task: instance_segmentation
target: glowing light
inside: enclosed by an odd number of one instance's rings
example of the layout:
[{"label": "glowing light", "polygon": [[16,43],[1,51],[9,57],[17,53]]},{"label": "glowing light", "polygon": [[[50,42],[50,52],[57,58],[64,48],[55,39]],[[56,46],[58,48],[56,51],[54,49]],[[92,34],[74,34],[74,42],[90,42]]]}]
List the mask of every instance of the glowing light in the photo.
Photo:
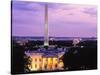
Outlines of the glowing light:
[{"label": "glowing light", "polygon": [[64,64],[62,60],[61,59],[58,65],[60,70],[61,67],[61,70],[64,66]]},{"label": "glowing light", "polygon": [[43,54],[39,53],[32,53],[34,54],[30,55],[31,59],[32,59],[31,66],[30,65],[28,66],[31,71],[35,71],[44,70],[44,71],[49,70],[53,70],[62,69],[64,65],[62,60],[61,60],[57,57],[46,57],[41,55]]}]

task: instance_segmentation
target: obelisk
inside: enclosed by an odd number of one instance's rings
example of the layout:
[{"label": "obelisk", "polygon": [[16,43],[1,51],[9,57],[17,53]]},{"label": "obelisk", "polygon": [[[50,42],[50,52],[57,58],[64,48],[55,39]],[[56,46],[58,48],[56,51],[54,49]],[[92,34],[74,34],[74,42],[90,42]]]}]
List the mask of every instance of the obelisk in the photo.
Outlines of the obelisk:
[{"label": "obelisk", "polygon": [[45,32],[44,37],[44,46],[49,46],[49,41],[48,28],[48,6],[49,5],[45,4],[45,22],[44,29],[45,27],[44,31],[45,29],[44,34]]}]

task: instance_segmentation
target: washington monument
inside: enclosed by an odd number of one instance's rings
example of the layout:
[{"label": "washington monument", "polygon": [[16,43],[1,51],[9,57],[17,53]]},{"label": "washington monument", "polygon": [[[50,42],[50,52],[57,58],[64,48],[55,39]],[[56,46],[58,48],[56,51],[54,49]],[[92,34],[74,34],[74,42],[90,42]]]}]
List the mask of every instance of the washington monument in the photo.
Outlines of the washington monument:
[{"label": "washington monument", "polygon": [[48,27],[48,6],[49,5],[45,4],[45,22],[44,29],[45,27],[44,31],[45,29],[44,34],[45,32],[44,37],[44,46],[49,46],[49,40]]}]

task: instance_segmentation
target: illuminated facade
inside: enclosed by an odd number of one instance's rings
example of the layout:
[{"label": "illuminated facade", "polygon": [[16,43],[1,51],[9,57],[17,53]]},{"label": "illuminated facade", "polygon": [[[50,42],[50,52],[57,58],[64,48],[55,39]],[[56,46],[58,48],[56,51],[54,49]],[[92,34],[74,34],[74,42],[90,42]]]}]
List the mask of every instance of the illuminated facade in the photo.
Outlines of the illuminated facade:
[{"label": "illuminated facade", "polygon": [[45,70],[43,71],[56,70],[62,70],[64,65],[62,60],[60,59],[59,58],[57,55],[49,54],[49,55],[42,53],[37,53],[39,52],[35,53],[31,53],[30,56],[32,59],[30,70],[33,71],[40,71]]}]

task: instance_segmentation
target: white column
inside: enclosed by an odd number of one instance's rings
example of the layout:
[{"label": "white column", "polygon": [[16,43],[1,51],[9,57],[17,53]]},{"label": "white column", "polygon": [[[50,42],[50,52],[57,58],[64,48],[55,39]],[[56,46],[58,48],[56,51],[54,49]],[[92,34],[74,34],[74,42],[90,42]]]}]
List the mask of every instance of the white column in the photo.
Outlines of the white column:
[{"label": "white column", "polygon": [[49,5],[45,4],[45,30],[44,34],[45,32],[44,39],[44,46],[48,46],[49,45],[49,41],[48,28],[48,6]]}]

